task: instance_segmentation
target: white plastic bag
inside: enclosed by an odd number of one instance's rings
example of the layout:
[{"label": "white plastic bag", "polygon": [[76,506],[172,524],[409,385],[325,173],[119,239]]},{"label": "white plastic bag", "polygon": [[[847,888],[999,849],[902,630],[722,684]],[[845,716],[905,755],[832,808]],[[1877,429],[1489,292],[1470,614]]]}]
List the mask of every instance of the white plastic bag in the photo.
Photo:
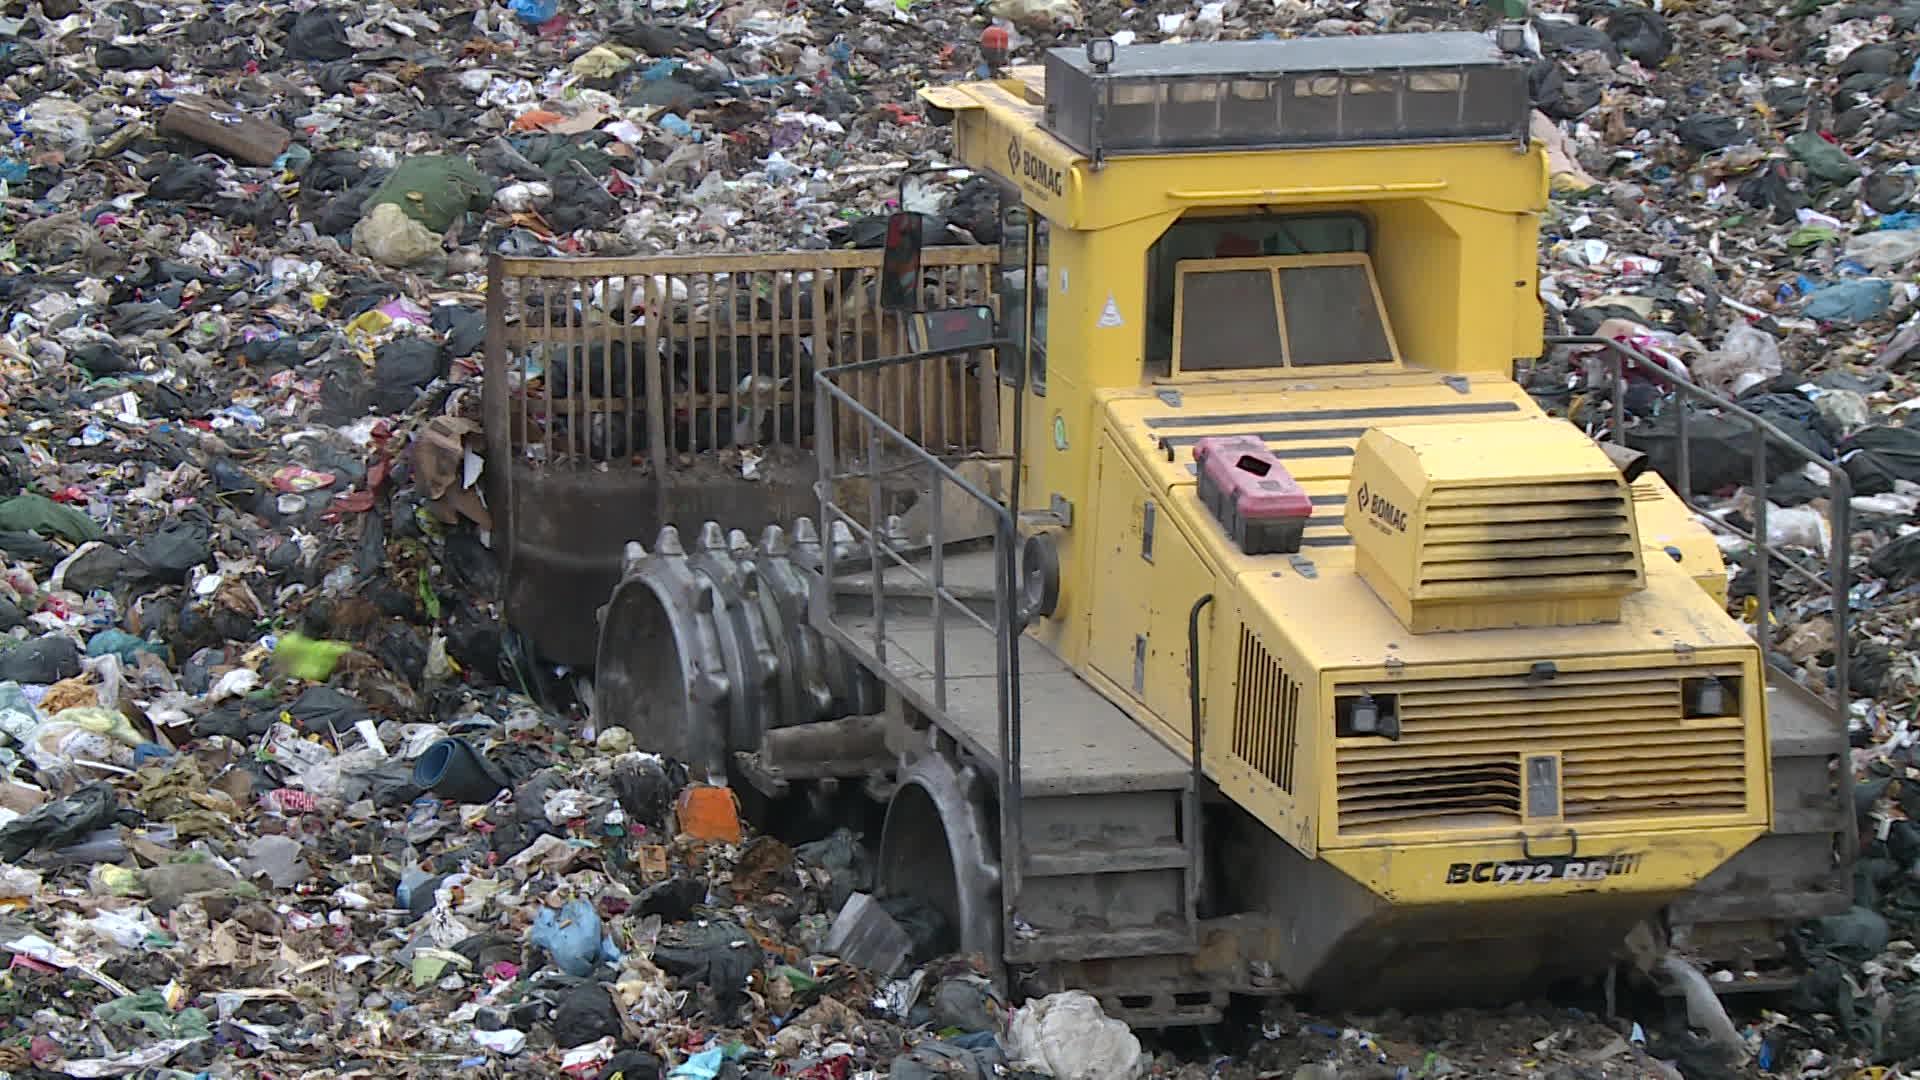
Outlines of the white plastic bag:
[{"label": "white plastic bag", "polygon": [[1848,238],[1844,247],[1844,256],[1872,270],[1888,270],[1899,269],[1920,256],[1920,230],[1882,230],[1854,235]]},{"label": "white plastic bag", "polygon": [[1719,349],[1695,362],[1694,373],[1700,382],[1717,391],[1736,396],[1748,389],[1777,377],[1784,371],[1784,363],[1776,342],[1767,332],[1756,327],[1742,323],[1730,330]]},{"label": "white plastic bag", "polygon": [[1067,991],[1030,1002],[1016,1011],[1010,1023],[1009,1048],[1016,1068],[1044,1073],[1060,1080],[1131,1080],[1141,1075],[1141,1045],[1125,1022],[1107,1017],[1096,999],[1082,991]]}]

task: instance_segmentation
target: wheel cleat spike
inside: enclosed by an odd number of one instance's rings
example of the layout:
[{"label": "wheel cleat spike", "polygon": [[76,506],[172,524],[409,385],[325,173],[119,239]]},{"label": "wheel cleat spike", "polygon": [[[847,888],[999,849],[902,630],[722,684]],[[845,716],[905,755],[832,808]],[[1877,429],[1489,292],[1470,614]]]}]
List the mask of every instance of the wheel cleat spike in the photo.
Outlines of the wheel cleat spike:
[{"label": "wheel cleat spike", "polygon": [[647,550],[638,540],[630,540],[624,545],[622,564],[622,576],[629,574],[635,571],[647,557]]},{"label": "wheel cleat spike", "polygon": [[854,555],[856,542],[850,528],[845,521],[835,519],[829,531],[832,558],[837,562],[850,558]]},{"label": "wheel cleat spike", "polygon": [[698,547],[704,551],[714,552],[727,550],[727,544],[726,535],[720,526],[716,521],[709,520],[702,525],[698,537]]},{"label": "wheel cleat spike", "polygon": [[787,555],[790,549],[785,530],[776,524],[770,524],[763,531],[760,542],[759,548],[762,553],[769,556],[778,557]]},{"label": "wheel cleat spike", "polygon": [[660,530],[656,538],[654,549],[659,555],[671,557],[685,556],[685,552],[680,536],[676,527],[672,525],[665,525]]},{"label": "wheel cleat spike", "polygon": [[727,539],[730,551],[737,557],[751,555],[753,547],[745,532],[740,529],[734,529],[729,531]]},{"label": "wheel cleat spike", "polygon": [[811,518],[803,516],[796,520],[793,533],[793,542],[795,546],[818,546],[820,539],[816,526]]},{"label": "wheel cleat spike", "polygon": [[900,548],[907,546],[910,538],[903,518],[898,515],[889,515],[885,520],[883,533],[885,542],[891,547]]}]

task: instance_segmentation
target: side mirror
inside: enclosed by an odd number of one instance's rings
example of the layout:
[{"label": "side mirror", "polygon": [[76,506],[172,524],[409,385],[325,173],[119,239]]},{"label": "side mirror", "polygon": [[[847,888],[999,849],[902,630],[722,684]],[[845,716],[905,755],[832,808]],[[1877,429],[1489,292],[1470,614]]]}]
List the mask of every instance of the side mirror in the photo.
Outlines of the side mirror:
[{"label": "side mirror", "polygon": [[887,311],[911,311],[917,305],[921,275],[922,234],[922,215],[911,212],[900,212],[889,216],[884,247],[880,288],[880,306]]}]

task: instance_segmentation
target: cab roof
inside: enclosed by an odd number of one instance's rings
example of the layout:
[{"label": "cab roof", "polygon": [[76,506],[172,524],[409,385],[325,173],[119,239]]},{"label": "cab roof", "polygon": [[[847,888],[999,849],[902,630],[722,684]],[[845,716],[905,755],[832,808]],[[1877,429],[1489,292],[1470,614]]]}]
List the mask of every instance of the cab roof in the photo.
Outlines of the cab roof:
[{"label": "cab roof", "polygon": [[[1509,64],[1512,60],[1483,35],[1466,32],[1440,32],[1268,40],[1132,45],[1116,50],[1115,59],[1104,74],[1114,78],[1259,75],[1362,70],[1448,68]],[[1048,50],[1048,58],[1085,75],[1096,74],[1083,48],[1061,47]]]}]

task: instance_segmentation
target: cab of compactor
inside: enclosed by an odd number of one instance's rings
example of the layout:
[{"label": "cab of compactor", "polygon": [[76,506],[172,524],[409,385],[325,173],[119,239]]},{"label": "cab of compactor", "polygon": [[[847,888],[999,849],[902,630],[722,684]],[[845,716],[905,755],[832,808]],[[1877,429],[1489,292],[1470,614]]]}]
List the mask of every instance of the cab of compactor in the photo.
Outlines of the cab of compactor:
[{"label": "cab of compactor", "polygon": [[1844,736],[1833,711],[1795,686],[1772,692],[1760,649],[1725,611],[1726,571],[1716,542],[1657,472],[1628,468],[1568,422],[1547,417],[1511,377],[1515,361],[1544,351],[1536,245],[1549,185],[1543,144],[1530,139],[1524,66],[1490,33],[1062,49],[990,81],[923,90],[966,166],[996,175],[1008,189],[999,308],[1013,356],[1002,363],[1004,434],[1017,461],[1027,630],[1164,744],[1187,755],[1197,734],[1208,794],[1201,944],[1185,971],[1268,970],[1293,988],[1402,1001],[1603,970],[1632,927],[1649,920],[1681,944],[1755,965],[1777,952],[1782,921],[1845,909],[1852,824],[1839,793]]}]

